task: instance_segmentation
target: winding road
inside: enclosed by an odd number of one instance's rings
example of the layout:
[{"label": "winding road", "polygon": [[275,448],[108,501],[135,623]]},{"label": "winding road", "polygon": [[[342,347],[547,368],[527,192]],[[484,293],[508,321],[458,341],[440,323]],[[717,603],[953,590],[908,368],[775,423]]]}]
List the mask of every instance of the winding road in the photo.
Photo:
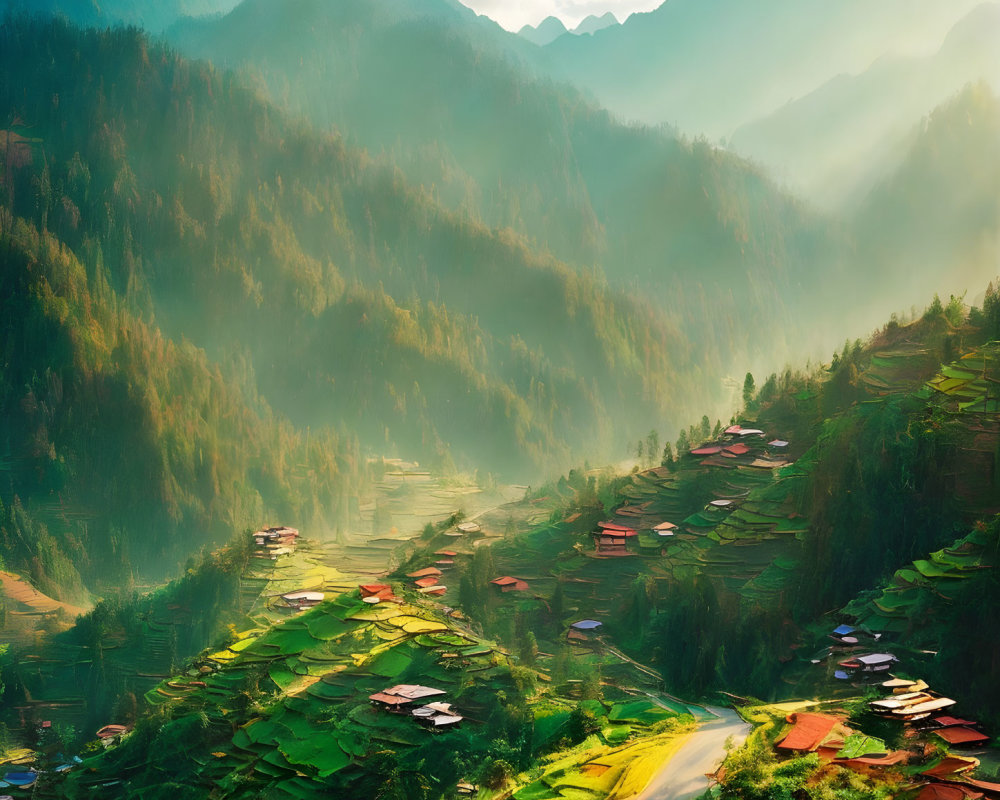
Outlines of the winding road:
[{"label": "winding road", "polygon": [[635,796],[633,800],[690,800],[703,794],[709,785],[707,774],[714,773],[726,755],[725,742],[730,736],[737,747],[743,742],[752,728],[732,710],[721,708],[707,708],[717,718],[701,725],[684,743],[653,777],[641,794]]}]

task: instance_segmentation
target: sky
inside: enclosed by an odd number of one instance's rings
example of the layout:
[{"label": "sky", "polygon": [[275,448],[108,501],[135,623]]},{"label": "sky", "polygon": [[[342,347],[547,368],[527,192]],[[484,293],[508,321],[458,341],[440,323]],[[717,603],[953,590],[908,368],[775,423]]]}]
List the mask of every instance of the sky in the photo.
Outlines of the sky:
[{"label": "sky", "polygon": [[600,16],[610,10],[621,23],[633,12],[653,10],[662,4],[664,0],[460,0],[478,13],[487,15],[508,30],[517,31],[526,24],[536,25],[547,16],[556,16],[569,28],[573,28],[587,16],[593,14]]}]

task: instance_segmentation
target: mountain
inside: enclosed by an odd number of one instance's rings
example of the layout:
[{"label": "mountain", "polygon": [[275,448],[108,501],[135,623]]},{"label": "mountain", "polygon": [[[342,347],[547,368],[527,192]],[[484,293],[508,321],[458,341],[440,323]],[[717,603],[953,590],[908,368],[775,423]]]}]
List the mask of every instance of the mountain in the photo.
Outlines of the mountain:
[{"label": "mountain", "polygon": [[576,27],[572,29],[571,33],[578,35],[588,35],[607,28],[621,25],[612,12],[609,11],[604,14],[599,16],[593,14],[589,15]]},{"label": "mountain", "polygon": [[[78,32],[59,22],[9,21],[4,27],[3,68],[9,79],[0,91],[0,115],[19,122],[8,138],[14,171],[7,200],[14,213],[53,236],[83,263],[102,262],[100,273],[128,311],[172,340],[203,348],[210,363],[234,364],[244,385],[299,430],[348,427],[369,447],[396,449],[428,461],[532,477],[584,452],[615,456],[655,418],[685,406],[716,357],[708,344],[695,343],[655,306],[537,252],[511,231],[494,231],[444,210],[393,168],[287,117],[232,76],[180,58],[134,31]],[[67,59],[81,57],[94,67],[87,73],[70,69]],[[44,375],[45,359],[21,368]],[[58,108],[39,100],[59,94]],[[50,52],[44,69],[34,60]],[[158,112],[137,113],[145,102]]]},{"label": "mountain", "polygon": [[654,125],[667,123],[691,134],[701,134],[713,141],[729,137],[739,126],[759,119],[843,73],[857,74],[894,49],[904,52],[925,52],[938,45],[944,32],[980,1],[970,0],[946,4],[920,0],[916,4],[898,0],[873,5],[856,0],[832,4],[814,0],[774,0],[763,7],[732,0],[669,0],[654,11],[633,14],[620,26],[593,37],[561,37],[544,48],[550,75],[576,84],[621,118]]},{"label": "mountain", "polygon": [[856,198],[899,162],[915,120],[922,118],[968,83],[983,80],[1000,89],[1000,61],[995,44],[1000,35],[1000,4],[990,3],[976,7],[950,30],[938,52],[922,57],[883,56],[860,74],[839,76],[759,120],[740,126],[729,139],[729,147],[766,165],[796,190],[830,208]]},{"label": "mountain", "polygon": [[[171,38],[188,55],[259,73],[272,99],[322,126],[334,125],[351,144],[390,158],[406,177],[448,208],[492,227],[509,227],[584,274],[601,274],[615,287],[639,291],[678,322],[700,344],[707,337],[707,353],[722,353],[737,373],[750,362],[783,357],[785,344],[811,342],[818,328],[792,332],[798,321],[824,312],[825,282],[841,280],[848,266],[840,229],[779,189],[757,168],[702,141],[688,141],[667,130],[623,125],[571,88],[537,76],[530,64],[515,61],[506,53],[510,34],[487,32],[479,23],[450,13],[442,4],[426,3],[427,16],[417,20],[384,2],[345,2],[334,7],[294,0],[287,16],[277,20],[261,0],[248,0],[224,18],[179,26]],[[789,320],[789,329],[762,331],[753,323],[767,314]],[[754,332],[747,338],[732,335],[733,326],[746,322]]]},{"label": "mountain", "polygon": [[1000,199],[995,188],[1000,181],[1000,100],[991,86],[981,83],[969,86],[930,114],[913,136],[898,168],[887,175],[852,210],[859,258],[882,267],[872,287],[875,294],[892,289],[903,307],[918,302],[912,283],[914,276],[925,275],[933,280],[929,287],[945,296],[980,284],[996,274],[1000,239]]},{"label": "mountain", "polygon": [[18,13],[40,13],[61,16],[79,25],[104,27],[117,25],[136,26],[156,33],[161,32],[182,18],[212,15],[229,12],[239,0],[165,0],[153,3],[146,0],[108,0],[99,3],[94,0],[0,0],[0,11]]},{"label": "mountain", "polygon": [[568,31],[562,21],[553,16],[549,16],[540,22],[537,27],[526,24],[517,32],[519,36],[534,44],[541,46],[548,44]]},{"label": "mountain", "polygon": [[60,239],[10,215],[5,207],[0,313],[4,345],[0,383],[0,438],[4,467],[0,475],[0,535],[6,568],[23,572],[38,589],[57,598],[84,603],[91,592],[103,592],[173,575],[192,553],[229,538],[231,532],[270,514],[310,518],[317,524],[342,525],[348,514],[348,499],[364,485],[364,465],[355,439],[327,429],[308,435],[294,429],[263,402],[236,365],[213,364],[187,340],[176,344],[128,309],[128,302],[112,288],[113,276],[96,238],[81,249],[79,258]]}]

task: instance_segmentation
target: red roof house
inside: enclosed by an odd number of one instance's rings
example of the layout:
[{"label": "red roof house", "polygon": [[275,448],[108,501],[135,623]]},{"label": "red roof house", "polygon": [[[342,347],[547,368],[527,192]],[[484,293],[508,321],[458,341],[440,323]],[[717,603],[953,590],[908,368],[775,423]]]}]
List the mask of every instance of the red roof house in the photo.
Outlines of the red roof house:
[{"label": "red roof house", "polygon": [[602,529],[603,535],[613,536],[618,535],[633,536],[637,535],[635,529],[612,522],[599,522],[598,527]]},{"label": "red roof house", "polygon": [[519,579],[509,576],[502,576],[489,582],[498,587],[501,592],[516,591],[526,591],[529,587],[527,583]]},{"label": "red roof house", "polygon": [[408,574],[408,577],[415,578],[421,578],[431,576],[438,576],[442,575],[442,571],[435,567],[428,567]]},{"label": "red roof house", "polygon": [[948,727],[933,731],[936,735],[952,745],[977,744],[988,741],[990,737],[973,729],[961,726]]},{"label": "red roof house", "polygon": [[836,717],[823,714],[797,712],[789,715],[786,720],[793,725],[792,730],[776,745],[779,749],[811,752],[817,749],[823,740],[828,736],[839,721]]}]

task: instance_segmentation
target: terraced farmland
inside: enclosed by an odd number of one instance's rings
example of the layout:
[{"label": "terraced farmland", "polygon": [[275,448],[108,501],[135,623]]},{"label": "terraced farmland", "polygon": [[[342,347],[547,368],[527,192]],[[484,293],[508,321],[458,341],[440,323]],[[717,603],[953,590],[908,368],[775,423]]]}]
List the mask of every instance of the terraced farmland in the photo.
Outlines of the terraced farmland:
[{"label": "terraced farmland", "polygon": [[[632,474],[618,492],[622,500],[604,520],[638,531],[639,553],[605,558],[594,551],[590,536],[599,518],[591,512],[537,527],[512,542],[497,542],[492,549],[498,572],[527,580],[536,598],[551,597],[558,584],[563,595],[567,613],[564,625],[573,618],[586,617],[603,621],[612,634],[616,628],[617,601],[641,573],[664,585],[700,574],[709,576],[727,591],[738,593],[749,602],[761,601],[782,591],[794,565],[799,542],[807,530],[806,520],[799,512],[797,498],[811,466],[807,459],[790,465],[788,459],[759,436],[743,454],[713,462],[686,454],[672,469],[661,467]],[[651,529],[666,521],[678,526],[671,535],[661,537]],[[763,468],[750,465],[763,459],[785,467]],[[518,601],[523,608],[531,605],[524,597]]]},{"label": "terraced farmland", "polygon": [[1000,413],[1000,342],[990,342],[971,351],[952,363],[942,366],[937,375],[928,382],[929,387],[947,397],[949,401],[948,406],[957,411],[973,413],[990,414]]},{"label": "terraced farmland", "polygon": [[[487,493],[467,482],[442,480],[422,475],[390,474],[374,486],[370,500],[341,541],[310,539],[301,542],[293,554],[271,559],[253,556],[239,576],[221,575],[202,591],[213,598],[212,612],[180,594],[176,586],[136,600],[137,616],[127,627],[115,627],[93,642],[76,629],[56,635],[26,629],[21,645],[30,649],[18,658],[17,674],[30,699],[6,719],[12,727],[43,719],[70,726],[82,733],[91,732],[112,720],[114,693],[148,697],[155,703],[183,691],[162,682],[191,654],[226,635],[225,624],[232,624],[241,637],[229,649],[248,646],[253,636],[288,618],[292,612],[279,597],[287,592],[313,590],[336,596],[389,571],[400,552],[428,522],[441,522],[461,509],[473,516],[524,493],[522,488],[503,487]],[[380,538],[373,529],[375,504],[382,506],[381,521],[391,524]],[[219,660],[226,660],[225,649],[215,652]],[[30,620],[43,620],[37,613]]]},{"label": "terraced farmland", "polygon": [[956,585],[973,577],[980,571],[993,568],[992,555],[987,549],[996,543],[982,530],[976,529],[950,546],[932,553],[927,559],[919,559],[895,572],[891,581],[879,594],[870,600],[858,601],[847,607],[846,612],[855,616],[859,624],[873,631],[900,634],[918,627],[932,627],[925,617],[933,608],[933,600],[947,601]]}]

